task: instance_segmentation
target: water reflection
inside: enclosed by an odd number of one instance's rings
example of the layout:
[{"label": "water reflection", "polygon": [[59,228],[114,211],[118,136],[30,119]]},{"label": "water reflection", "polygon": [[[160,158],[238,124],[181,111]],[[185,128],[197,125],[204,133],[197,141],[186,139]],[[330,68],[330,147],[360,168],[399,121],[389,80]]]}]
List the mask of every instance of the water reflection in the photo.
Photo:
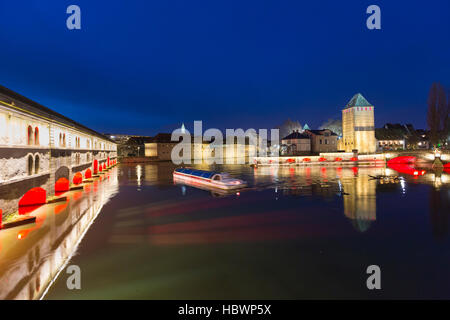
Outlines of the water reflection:
[{"label": "water reflection", "polygon": [[77,191],[67,192],[67,202],[44,205],[30,214],[36,216],[36,223],[19,227],[4,230],[0,231],[0,299],[38,299],[44,296],[48,288],[77,250],[78,245],[106,202],[118,191],[117,169],[115,168],[91,185],[87,185],[83,191]]},{"label": "water reflection", "polygon": [[[90,240],[97,243],[87,252],[82,249],[72,262],[83,267],[84,276],[90,280],[79,293],[69,292],[61,279],[55,284],[49,298],[147,298],[164,299],[251,298],[328,298],[366,297],[369,293],[361,283],[361,274],[368,263],[378,262],[391,272],[390,287],[383,290],[383,297],[408,297],[416,291],[406,285],[411,278],[420,281],[421,293],[412,297],[430,296],[436,292],[450,295],[442,281],[419,275],[448,269],[447,251],[436,250],[436,239],[448,244],[448,184],[442,183],[438,190],[435,185],[435,174],[429,170],[422,176],[409,175],[384,167],[341,167],[326,166],[292,167],[204,166],[200,168],[227,172],[248,182],[250,187],[237,193],[217,197],[213,192],[182,184],[174,184],[172,173],[175,166],[168,163],[141,164],[141,168],[125,165],[119,167],[120,192],[112,202],[107,215],[101,215],[100,220],[90,229],[96,234]],[[141,192],[135,192],[139,183]],[[387,179],[374,179],[384,175]]]},{"label": "water reflection", "polygon": [[[248,182],[249,187],[237,193],[219,196],[213,192],[182,184],[174,184],[172,173],[175,166],[168,162],[136,165],[121,165],[109,173],[109,178],[86,187],[84,192],[71,192],[69,202],[52,205],[36,212],[38,219],[35,226],[5,230],[0,233],[0,286],[1,298],[39,298],[67,261],[81,266],[87,281],[83,283],[83,290],[76,293],[67,289],[64,277],[54,283],[47,298],[153,298],[161,299],[252,298],[280,298],[367,297],[367,290],[359,291],[361,287],[359,268],[377,260],[391,270],[403,270],[406,278],[422,280],[423,296],[439,291],[449,294],[441,283],[419,274],[434,274],[436,269],[448,270],[447,252],[436,250],[436,242],[448,244],[449,204],[449,175],[445,171],[438,175],[429,170],[424,175],[416,176],[383,167],[344,167],[322,166],[295,167],[201,166],[201,169],[227,172]],[[394,288],[405,288],[392,295],[402,298],[415,291],[390,278],[393,284],[382,293],[390,295]],[[108,206],[108,215],[101,214],[93,227],[89,227],[106,201],[118,191],[118,184],[121,190]],[[90,245],[77,248],[77,243],[88,228]],[[413,266],[404,272],[404,265]],[[388,177],[384,179],[374,179],[378,176]],[[425,265],[420,261],[433,261]]]},{"label": "water reflection", "polygon": [[433,189],[435,188],[430,189],[429,203],[431,224],[432,228],[432,232],[435,238],[439,240],[445,239],[448,234],[449,228],[450,202],[449,190],[440,190],[441,185],[440,183],[439,188]]}]

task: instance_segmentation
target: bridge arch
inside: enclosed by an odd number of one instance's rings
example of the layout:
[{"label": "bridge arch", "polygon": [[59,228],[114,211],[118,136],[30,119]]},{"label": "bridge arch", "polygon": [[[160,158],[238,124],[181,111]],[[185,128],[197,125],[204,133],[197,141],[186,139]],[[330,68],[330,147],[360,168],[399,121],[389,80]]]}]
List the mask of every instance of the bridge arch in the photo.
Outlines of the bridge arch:
[{"label": "bridge arch", "polygon": [[35,187],[26,192],[19,201],[18,205],[20,206],[18,207],[41,205],[46,203],[46,190],[40,187]]},{"label": "bridge arch", "polygon": [[93,168],[94,174],[97,174],[98,170],[98,160],[96,159],[94,159],[93,164]]},{"label": "bridge arch", "polygon": [[70,174],[70,169],[66,166],[62,166],[56,170],[55,173],[55,181],[59,180],[61,178],[67,178],[65,179],[69,180]]},{"label": "bridge arch", "polygon": [[70,182],[70,170],[67,166],[62,166],[56,170],[55,175],[55,182],[54,189],[55,193],[59,193],[64,192],[69,190]]},{"label": "bridge arch", "polygon": [[72,180],[75,185],[77,185],[81,183],[82,183],[83,177],[83,175],[79,172],[78,172],[74,174],[73,179],[74,180]]}]

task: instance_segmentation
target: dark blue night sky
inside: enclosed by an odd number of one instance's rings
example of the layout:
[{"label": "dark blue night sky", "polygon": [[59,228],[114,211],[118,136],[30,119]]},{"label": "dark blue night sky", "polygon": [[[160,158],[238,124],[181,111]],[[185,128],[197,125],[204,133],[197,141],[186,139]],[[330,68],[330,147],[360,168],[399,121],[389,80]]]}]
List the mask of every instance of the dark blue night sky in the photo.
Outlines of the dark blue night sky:
[{"label": "dark blue night sky", "polygon": [[[0,1],[0,84],[26,96],[94,129],[103,132],[145,134],[151,135],[161,131],[169,131],[184,121],[189,129],[194,120],[204,120],[204,128],[269,128],[279,124],[288,117],[314,128],[329,118],[341,118],[340,110],[356,92],[361,92],[375,107],[376,126],[380,126],[387,122],[411,122],[417,127],[426,127],[426,101],[431,82],[438,81],[450,89],[450,1],[337,1],[190,0],[102,1],[83,0],[59,1]],[[80,5],[82,17],[82,30],[71,31],[66,28],[66,7],[71,4]],[[366,29],[366,7],[374,3],[381,7],[382,30]]]}]

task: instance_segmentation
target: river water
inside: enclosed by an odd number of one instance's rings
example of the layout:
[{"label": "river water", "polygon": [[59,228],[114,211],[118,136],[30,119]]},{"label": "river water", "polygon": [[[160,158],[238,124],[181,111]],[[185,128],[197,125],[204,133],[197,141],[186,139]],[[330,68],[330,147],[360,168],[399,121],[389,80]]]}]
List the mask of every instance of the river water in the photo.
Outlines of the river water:
[{"label": "river water", "polygon": [[[174,167],[171,163],[119,165],[82,191],[68,191],[68,202],[43,206],[31,213],[37,217],[36,225],[12,228],[0,231],[0,297],[14,299],[243,299],[386,298],[450,298],[450,247],[449,226],[450,204],[450,175],[444,172],[440,176],[428,171],[413,175],[382,167],[342,167],[321,166],[295,167],[201,166],[196,168],[225,171],[248,182],[249,187],[239,192],[225,194],[174,183],[172,176]],[[375,264],[381,269],[381,290],[368,290],[366,268]],[[77,265],[81,273],[81,289],[68,290],[67,282],[70,277],[67,266]],[[370,177],[379,175],[397,176],[401,179],[376,180]]]}]

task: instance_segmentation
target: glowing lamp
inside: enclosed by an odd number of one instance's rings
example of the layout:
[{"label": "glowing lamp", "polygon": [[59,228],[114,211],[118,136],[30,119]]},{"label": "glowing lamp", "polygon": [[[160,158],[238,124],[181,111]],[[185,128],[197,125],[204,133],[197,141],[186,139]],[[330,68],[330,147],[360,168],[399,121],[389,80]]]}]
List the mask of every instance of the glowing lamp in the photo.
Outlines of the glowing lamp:
[{"label": "glowing lamp", "polygon": [[321,157],[319,158],[319,162],[323,162],[327,160],[325,159],[327,158]]},{"label": "glowing lamp", "polygon": [[69,190],[69,180],[65,178],[61,178],[57,180],[55,184],[55,192],[64,192]]},{"label": "glowing lamp", "polygon": [[23,197],[19,200],[18,206],[21,207],[28,206],[32,206],[44,204],[46,203],[46,190],[42,188],[38,187],[35,187],[26,192]]},{"label": "glowing lamp", "polygon": [[76,185],[80,184],[82,182],[83,178],[82,174],[79,172],[78,172],[74,175],[73,179],[73,183]]},{"label": "glowing lamp", "polygon": [[88,168],[85,172],[85,178],[88,179],[92,177],[92,173],[91,169]]}]

